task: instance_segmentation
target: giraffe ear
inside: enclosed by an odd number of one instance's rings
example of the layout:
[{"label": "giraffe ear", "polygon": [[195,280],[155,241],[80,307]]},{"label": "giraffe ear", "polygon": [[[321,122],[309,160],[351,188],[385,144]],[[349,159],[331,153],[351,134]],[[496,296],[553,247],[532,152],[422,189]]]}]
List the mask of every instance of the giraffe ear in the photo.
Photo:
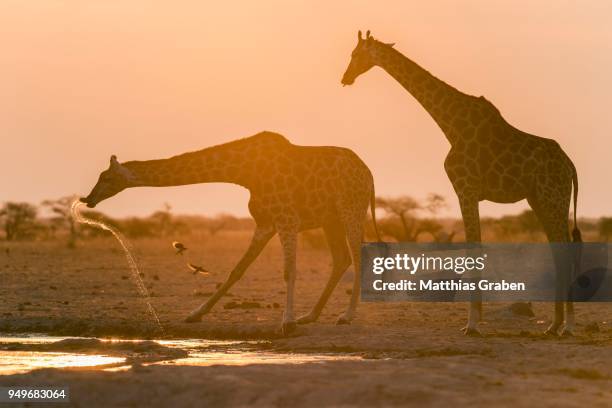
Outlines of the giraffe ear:
[{"label": "giraffe ear", "polygon": [[117,174],[119,174],[127,180],[132,182],[136,180],[136,178],[134,174],[126,167],[119,163],[116,156],[112,154],[110,161],[110,169]]},{"label": "giraffe ear", "polygon": [[116,155],[112,155],[110,159],[110,170],[119,171],[122,167],[122,165],[118,162],[117,157]]},{"label": "giraffe ear", "polygon": [[396,43],[386,43],[388,44],[384,44],[391,48],[393,48],[395,44]]}]

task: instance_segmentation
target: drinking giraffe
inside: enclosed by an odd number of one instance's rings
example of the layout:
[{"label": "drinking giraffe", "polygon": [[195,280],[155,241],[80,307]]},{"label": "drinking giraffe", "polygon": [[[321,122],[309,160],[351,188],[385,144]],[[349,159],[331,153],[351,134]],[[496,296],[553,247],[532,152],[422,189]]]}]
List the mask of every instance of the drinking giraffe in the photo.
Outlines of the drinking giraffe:
[{"label": "drinking giraffe", "polygon": [[[360,248],[368,206],[370,205],[375,226],[373,178],[369,169],[357,155],[349,149],[327,146],[300,146],[292,144],[280,134],[265,131],[250,137],[161,160],[131,161],[122,164],[112,155],[109,169],[102,172],[97,183],[89,195],[81,201],[92,207],[127,188],[146,186],[162,187],[215,182],[234,183],[250,190],[249,210],[256,223],[255,231],[248,249],[225,281],[209,299],[189,315],[186,322],[198,322],[240,278],[274,235],[279,235],[284,257],[284,277],[287,286],[286,302],[281,331],[286,334],[292,331],[297,323],[308,323],[316,321],[335,287],[352,261],[355,269],[353,288],[348,309],[337,320],[337,324],[347,324],[353,319],[360,295]],[[295,320],[293,311],[297,240],[298,231],[323,227],[333,260],[332,273],[318,301],[309,314]]]}]

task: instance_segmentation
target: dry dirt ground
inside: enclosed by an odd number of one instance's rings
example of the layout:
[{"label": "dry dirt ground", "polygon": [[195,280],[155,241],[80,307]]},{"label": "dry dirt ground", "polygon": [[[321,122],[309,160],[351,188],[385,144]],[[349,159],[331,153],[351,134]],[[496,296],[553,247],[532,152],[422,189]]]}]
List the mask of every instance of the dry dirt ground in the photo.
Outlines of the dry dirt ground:
[{"label": "dry dirt ground", "polygon": [[[303,364],[194,367],[176,366],[151,366],[120,372],[46,369],[20,375],[0,376],[0,384],[70,384],[73,406],[151,406],[232,405],[291,406],[352,405],[375,406],[406,405],[429,406],[449,405],[554,406],[612,406],[612,304],[578,304],[577,309],[578,328],[573,338],[552,338],[541,335],[551,318],[552,304],[534,304],[535,317],[514,316],[505,304],[485,304],[485,321],[481,324],[482,338],[465,337],[459,332],[466,316],[467,304],[423,303],[361,303],[356,321],[349,326],[334,326],[335,319],[348,303],[351,280],[349,275],[340,283],[318,323],[301,327],[287,339],[278,333],[285,298],[281,256],[277,240],[273,240],[243,278],[201,323],[181,323],[188,313],[211,294],[237,262],[248,243],[248,233],[224,233],[215,237],[182,237],[188,250],[184,256],[176,256],[169,240],[139,240],[133,242],[146,283],[153,295],[152,300],[169,337],[189,338],[264,339],[254,347],[281,352],[329,353],[363,356],[363,361],[339,361]],[[116,241],[102,239],[80,243],[77,249],[68,249],[61,243],[18,243],[0,248],[0,333],[30,332],[69,335],[137,338],[158,337],[134,288],[124,257]],[[298,254],[297,315],[308,312],[324,286],[330,271],[330,258],[325,249],[312,249],[302,245]],[[190,274],[186,261],[204,265],[212,273],[207,277]],[[245,302],[248,308],[234,307]]]}]

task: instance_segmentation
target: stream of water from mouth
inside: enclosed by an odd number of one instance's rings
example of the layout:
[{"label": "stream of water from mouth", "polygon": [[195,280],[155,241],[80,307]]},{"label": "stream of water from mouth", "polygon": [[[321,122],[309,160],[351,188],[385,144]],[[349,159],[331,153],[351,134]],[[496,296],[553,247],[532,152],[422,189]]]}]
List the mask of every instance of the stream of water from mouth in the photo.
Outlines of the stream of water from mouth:
[{"label": "stream of water from mouth", "polygon": [[136,260],[132,253],[133,252],[129,242],[118,229],[100,220],[85,217],[80,213],[79,209],[83,204],[76,198],[71,205],[71,213],[74,219],[78,222],[94,226],[110,232],[117,240],[120,244],[123,250],[131,272],[131,276],[132,280],[136,286],[139,293],[145,301],[148,312],[160,332],[164,335],[164,328],[151,302],[149,293],[141,277],[138,265]]}]

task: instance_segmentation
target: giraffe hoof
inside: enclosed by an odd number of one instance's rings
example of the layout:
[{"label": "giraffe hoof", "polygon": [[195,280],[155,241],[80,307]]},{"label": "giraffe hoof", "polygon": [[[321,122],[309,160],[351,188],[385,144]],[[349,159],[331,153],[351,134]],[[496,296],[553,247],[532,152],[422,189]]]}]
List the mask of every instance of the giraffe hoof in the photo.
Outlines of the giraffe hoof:
[{"label": "giraffe hoof", "polygon": [[307,315],[305,315],[298,318],[297,321],[298,324],[307,324],[315,322],[317,319],[317,318],[309,314]]},{"label": "giraffe hoof", "polygon": [[192,314],[193,315],[189,315],[183,322],[190,323],[200,322],[202,318],[198,315]]},{"label": "giraffe hoof", "polygon": [[336,324],[337,325],[348,325],[352,322],[349,319],[343,316],[341,316],[337,319]]},{"label": "giraffe hoof", "polygon": [[286,336],[293,332],[296,329],[297,325],[296,321],[289,321],[287,322],[283,322],[281,330],[283,336]]},{"label": "giraffe hoof", "polygon": [[556,329],[548,328],[550,329],[548,329],[544,331],[544,335],[550,337],[558,337],[558,333]]},{"label": "giraffe hoof", "polygon": [[464,335],[472,337],[482,337],[482,335],[478,329],[473,327],[469,327],[467,326],[463,328],[462,328],[461,332],[462,331]]},{"label": "giraffe hoof", "polygon": [[560,336],[563,337],[573,337],[574,335],[572,330],[567,328],[565,328],[561,331]]},{"label": "giraffe hoof", "polygon": [[552,324],[552,325],[548,327],[544,333],[545,336],[556,337],[558,337],[558,331],[560,326],[558,325]]}]

